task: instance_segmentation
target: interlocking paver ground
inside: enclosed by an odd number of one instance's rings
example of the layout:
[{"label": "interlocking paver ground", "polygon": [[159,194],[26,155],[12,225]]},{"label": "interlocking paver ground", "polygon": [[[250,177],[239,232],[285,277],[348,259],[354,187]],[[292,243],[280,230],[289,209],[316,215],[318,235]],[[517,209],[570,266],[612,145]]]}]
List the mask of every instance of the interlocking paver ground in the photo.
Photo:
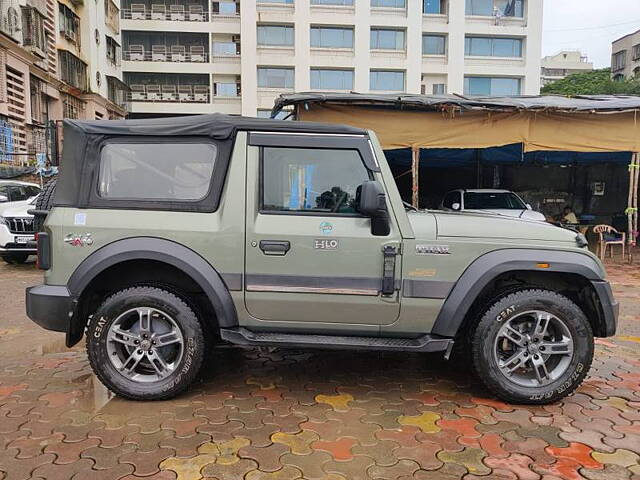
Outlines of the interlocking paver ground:
[{"label": "interlocking paver ground", "polygon": [[207,362],[201,379],[185,394],[168,402],[136,403],[112,397],[93,376],[81,346],[67,352],[62,336],[37,328],[24,316],[23,287],[40,282],[40,274],[32,265],[0,267],[0,479],[70,479],[245,480],[306,478],[310,480],[405,479],[529,479],[533,480],[600,479],[640,479],[640,265],[616,264],[608,268],[613,288],[622,305],[618,337],[597,341],[595,361],[588,377],[576,393],[552,405],[541,407],[509,405],[492,397],[469,377],[466,366],[445,363],[439,356],[404,354],[223,347]]}]

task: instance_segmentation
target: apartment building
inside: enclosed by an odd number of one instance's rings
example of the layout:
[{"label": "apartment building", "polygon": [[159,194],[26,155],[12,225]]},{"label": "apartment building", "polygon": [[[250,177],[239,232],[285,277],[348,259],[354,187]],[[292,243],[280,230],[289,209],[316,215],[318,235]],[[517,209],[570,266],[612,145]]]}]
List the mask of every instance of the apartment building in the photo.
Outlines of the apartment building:
[{"label": "apartment building", "polygon": [[571,74],[592,71],[594,67],[593,63],[588,61],[587,56],[583,55],[581,51],[577,50],[567,50],[561,51],[554,55],[543,57],[541,63],[541,82],[542,86],[564,78]]},{"label": "apartment building", "polygon": [[54,121],[64,118],[97,119],[108,118],[123,118],[126,114],[126,85],[122,83],[120,69],[119,6],[112,0],[0,0],[0,162],[25,163],[39,153],[50,154],[56,150],[57,129]]},{"label": "apartment building", "polygon": [[640,29],[635,32],[624,36],[612,42],[612,55],[611,72],[613,80],[620,80],[640,77]]},{"label": "apartment building", "polygon": [[275,97],[285,92],[314,90],[318,91],[397,92],[434,94],[459,93],[482,95],[538,94],[540,86],[542,0],[258,0],[122,0],[123,79],[130,88],[132,116],[217,112],[263,116],[268,114]]}]

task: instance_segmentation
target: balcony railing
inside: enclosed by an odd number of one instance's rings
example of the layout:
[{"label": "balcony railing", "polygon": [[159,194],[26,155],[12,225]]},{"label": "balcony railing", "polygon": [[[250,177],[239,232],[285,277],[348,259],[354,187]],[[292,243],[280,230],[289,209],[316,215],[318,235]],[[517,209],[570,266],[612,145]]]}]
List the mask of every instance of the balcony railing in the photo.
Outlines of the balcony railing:
[{"label": "balcony railing", "polygon": [[131,90],[128,94],[128,99],[133,102],[159,102],[182,103],[209,103],[210,99],[210,90],[208,86],[198,85],[130,85]]},{"label": "balcony railing", "polygon": [[199,49],[194,51],[193,46],[190,51],[182,50],[173,50],[169,48],[164,50],[158,49],[150,51],[146,51],[138,49],[133,49],[123,52],[123,59],[129,61],[165,62],[190,63],[205,63],[209,61],[209,54]]},{"label": "balcony railing", "polygon": [[187,11],[182,5],[173,5],[168,9],[163,5],[152,5],[150,10],[143,4],[132,4],[130,9],[125,9],[121,10],[121,15],[122,19],[141,20],[172,21],[186,21],[205,22],[209,20],[209,14],[201,6],[191,5]]}]

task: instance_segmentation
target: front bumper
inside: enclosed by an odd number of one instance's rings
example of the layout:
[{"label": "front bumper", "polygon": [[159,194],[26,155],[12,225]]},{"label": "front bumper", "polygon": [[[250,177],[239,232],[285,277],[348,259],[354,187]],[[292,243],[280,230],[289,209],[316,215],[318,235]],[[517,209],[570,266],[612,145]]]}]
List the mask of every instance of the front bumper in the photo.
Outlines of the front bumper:
[{"label": "front bumper", "polygon": [[[12,233],[4,224],[0,224],[0,256],[12,253],[23,253],[36,254],[35,241],[35,235],[28,233]],[[26,243],[17,243],[17,237],[31,237]]]},{"label": "front bumper", "polygon": [[18,253],[27,253],[31,255],[35,255],[37,253],[37,249],[32,246],[33,242],[27,244],[23,244],[9,243],[3,246],[0,246],[0,256],[5,254]]},{"label": "front bumper", "polygon": [[617,327],[619,312],[619,304],[613,296],[611,287],[608,281],[602,280],[597,281],[591,281],[599,301],[602,311],[603,330],[599,336],[607,337],[615,335]]},{"label": "front bumper", "polygon": [[75,311],[76,303],[65,286],[36,285],[26,289],[26,309],[28,317],[38,325],[48,330],[63,332],[68,332],[71,321]]}]

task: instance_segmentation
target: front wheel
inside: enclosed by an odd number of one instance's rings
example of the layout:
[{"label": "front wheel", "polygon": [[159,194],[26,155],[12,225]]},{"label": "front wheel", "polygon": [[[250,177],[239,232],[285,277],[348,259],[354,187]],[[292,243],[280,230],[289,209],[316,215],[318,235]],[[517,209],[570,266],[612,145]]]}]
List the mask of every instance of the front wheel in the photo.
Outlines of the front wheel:
[{"label": "front wheel", "polygon": [[92,369],[105,386],[118,395],[135,400],[157,400],[170,398],[185,390],[193,382],[203,362],[205,343],[202,326],[196,315],[184,301],[171,292],[158,288],[142,286],[123,290],[106,299],[90,320],[87,331],[87,352]]},{"label": "front wheel", "polygon": [[506,295],[486,310],[476,328],[472,338],[472,349],[474,368],[486,387],[503,400],[514,403],[539,404],[551,403],[569,394],[579,386],[588,372],[593,358],[594,346],[592,329],[582,310],[566,297],[554,292],[536,289],[527,289]]}]

